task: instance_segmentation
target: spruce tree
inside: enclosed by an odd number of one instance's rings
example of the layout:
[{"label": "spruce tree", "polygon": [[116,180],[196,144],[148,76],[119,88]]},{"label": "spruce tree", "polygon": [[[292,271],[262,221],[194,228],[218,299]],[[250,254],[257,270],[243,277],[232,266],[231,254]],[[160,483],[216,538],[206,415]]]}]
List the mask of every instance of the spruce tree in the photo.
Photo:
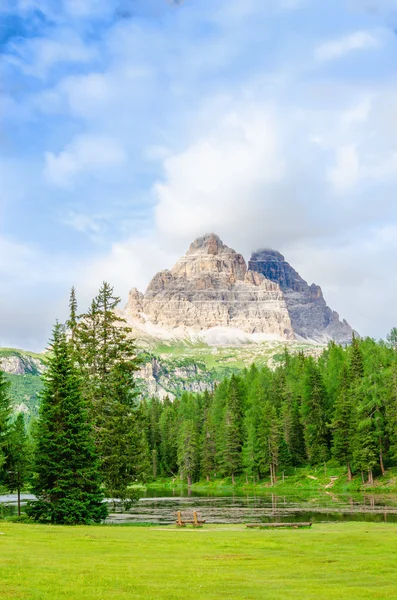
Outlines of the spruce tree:
[{"label": "spruce tree", "polygon": [[66,336],[61,325],[56,325],[53,332],[52,353],[48,361],[48,369],[43,376],[44,386],[41,398],[40,417],[37,427],[37,433],[33,490],[38,500],[28,507],[28,514],[37,521],[61,524],[84,524],[101,521],[107,514],[107,507],[103,500],[99,463],[93,437],[93,429],[87,405],[82,396],[81,381],[76,373]]},{"label": "spruce tree", "polygon": [[31,459],[30,446],[25,427],[24,417],[22,413],[19,413],[9,432],[7,454],[5,463],[4,484],[8,491],[12,493],[16,491],[18,495],[18,517],[21,512],[20,492],[27,483],[31,475]]},{"label": "spruce tree", "polygon": [[210,410],[207,408],[203,425],[201,439],[201,459],[200,461],[201,475],[205,477],[209,481],[216,471],[216,428],[215,428]]},{"label": "spruce tree", "polygon": [[87,312],[79,317],[76,316],[77,306],[74,291],[72,290],[68,323],[73,358],[78,366],[80,376],[84,383],[83,392],[94,422],[96,447],[101,461],[102,473],[107,493],[122,498],[128,497],[128,487],[137,480],[147,477],[147,468],[142,468],[138,461],[138,457],[143,457],[146,465],[148,461],[148,450],[147,441],[141,434],[141,425],[137,412],[137,390],[135,382],[135,374],[140,365],[135,344],[131,336],[131,329],[126,326],[126,321],[117,314],[117,307],[120,301],[109,284],[105,282]]},{"label": "spruce tree", "polygon": [[328,442],[329,438],[329,433],[326,421],[326,392],[321,373],[319,368],[315,363],[313,359],[307,362],[305,381],[304,379],[304,395],[302,401],[301,412],[307,456],[311,464],[317,464],[327,460],[329,456]]},{"label": "spruce tree", "polygon": [[4,464],[6,460],[7,454],[8,437],[10,429],[11,409],[11,402],[9,394],[10,383],[6,379],[4,373],[0,370],[0,484],[4,474]]},{"label": "spruce tree", "polygon": [[390,456],[394,463],[397,463],[397,363],[394,361],[387,374],[387,392],[385,404],[386,414],[386,427],[389,439],[390,448],[389,449]]},{"label": "spruce tree", "polygon": [[361,379],[364,375],[364,362],[359,340],[358,340],[353,333],[352,340],[350,356],[350,367],[351,379],[353,382]]},{"label": "spruce tree", "polygon": [[226,475],[231,476],[233,485],[235,484],[235,475],[239,473],[241,469],[241,449],[242,445],[241,440],[241,435],[239,419],[233,410],[227,405],[223,431],[224,438],[223,439],[223,473]]},{"label": "spruce tree", "polygon": [[270,474],[271,482],[273,485],[277,480],[277,470],[279,462],[280,437],[280,426],[275,406],[268,401],[266,401],[263,407],[261,428],[263,428],[262,434],[264,454],[264,460],[267,462]]},{"label": "spruce tree", "polygon": [[346,465],[348,474],[348,480],[352,480],[352,475],[351,464],[353,455],[352,448],[352,443],[354,432],[354,417],[355,413],[349,386],[349,372],[346,364],[343,368],[342,382],[338,396],[335,405],[333,419],[331,426],[333,434],[332,449],[332,455],[341,465]]},{"label": "spruce tree", "polygon": [[187,480],[188,485],[191,485],[198,469],[199,461],[198,444],[197,433],[194,421],[191,419],[183,422],[179,438],[178,451],[178,463],[180,472],[182,479]]}]

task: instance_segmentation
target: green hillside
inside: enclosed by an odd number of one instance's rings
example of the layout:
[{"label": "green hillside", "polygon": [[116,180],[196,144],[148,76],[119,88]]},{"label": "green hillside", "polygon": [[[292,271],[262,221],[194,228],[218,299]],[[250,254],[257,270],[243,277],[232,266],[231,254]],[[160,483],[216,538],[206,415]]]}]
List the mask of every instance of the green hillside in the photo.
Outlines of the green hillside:
[{"label": "green hillside", "polygon": [[[138,385],[142,396],[156,395],[162,398],[168,395],[172,397],[178,396],[184,391],[198,392],[213,388],[216,382],[253,364],[275,366],[280,359],[287,344],[291,352],[302,351],[306,354],[319,354],[323,347],[297,342],[286,342],[272,341],[234,346],[212,347],[202,343],[193,343],[187,340],[167,343],[153,340],[150,349],[141,349],[141,371],[137,374]],[[38,396],[42,387],[40,376],[45,368],[47,355],[9,348],[0,348],[0,366],[5,372],[11,384],[11,393],[13,404],[17,410],[25,412],[30,417],[37,414],[39,401]]]}]

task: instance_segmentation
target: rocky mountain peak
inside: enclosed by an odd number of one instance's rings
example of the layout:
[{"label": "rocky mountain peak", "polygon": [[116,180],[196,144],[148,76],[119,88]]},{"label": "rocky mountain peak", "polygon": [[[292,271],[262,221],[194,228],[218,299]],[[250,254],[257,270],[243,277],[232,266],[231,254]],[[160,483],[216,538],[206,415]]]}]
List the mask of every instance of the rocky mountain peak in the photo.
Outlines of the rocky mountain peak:
[{"label": "rocky mountain peak", "polygon": [[266,278],[278,283],[282,290],[291,289],[300,292],[305,291],[309,285],[302,278],[297,271],[291,267],[280,252],[272,249],[261,249],[253,253],[249,262],[249,268],[263,274]]},{"label": "rocky mountain peak", "polygon": [[192,242],[186,254],[194,254],[198,252],[203,252],[209,254],[217,255],[224,249],[229,249],[223,243],[219,237],[219,236],[213,233],[210,233],[198,238]]},{"label": "rocky mountain peak", "polygon": [[161,337],[198,337],[211,344],[250,341],[273,339],[289,340],[303,338],[323,343],[331,339],[344,343],[351,339],[352,329],[345,321],[341,322],[338,315],[327,306],[320,287],[314,284],[309,285],[291,266],[279,252],[271,249],[261,249],[252,254],[248,267],[242,255],[224,244],[216,234],[210,233],[196,239],[190,246],[186,254],[179,259],[172,269],[159,272],[153,278],[144,295],[134,289],[130,293],[125,315],[133,327],[144,332]]},{"label": "rocky mountain peak", "polygon": [[172,269],[163,271],[154,276],[144,296],[135,290],[131,292],[125,314],[135,328],[143,327],[151,331],[155,329],[158,335],[201,337],[216,344],[221,336],[223,341],[242,340],[253,334],[262,339],[293,339],[292,327],[283,295],[278,284],[268,280],[260,273],[249,271],[243,256],[224,244],[217,235],[211,233],[197,239],[192,243],[184,256],[180,258]]},{"label": "rocky mountain peak", "polygon": [[350,342],[353,331],[346,321],[340,321],[338,314],[327,306],[320,286],[313,284],[309,285],[285,259],[283,255],[277,251],[270,249],[261,249],[253,253],[249,262],[249,269],[259,272],[266,278],[278,284],[283,292],[291,319],[294,332],[298,336],[320,342],[325,342],[331,339],[341,343]]},{"label": "rocky mountain peak", "polygon": [[238,280],[244,280],[247,269],[246,263],[242,255],[225,245],[216,234],[211,233],[197,239],[190,245],[189,249],[186,253],[176,264],[171,271],[171,274],[178,277],[204,277],[206,273],[213,279],[223,279],[228,280],[231,285]]}]

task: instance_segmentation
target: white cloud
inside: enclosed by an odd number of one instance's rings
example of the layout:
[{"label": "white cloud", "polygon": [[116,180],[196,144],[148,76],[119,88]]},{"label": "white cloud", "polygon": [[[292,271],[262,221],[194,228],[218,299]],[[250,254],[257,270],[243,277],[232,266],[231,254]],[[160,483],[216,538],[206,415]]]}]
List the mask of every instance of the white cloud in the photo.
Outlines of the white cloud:
[{"label": "white cloud", "polygon": [[45,156],[45,164],[44,175],[52,184],[62,187],[67,187],[73,184],[74,177],[82,173],[99,173],[124,164],[127,158],[124,150],[116,141],[106,136],[94,135],[86,135],[78,137],[62,151],[57,155],[51,152],[47,152]]},{"label": "white cloud", "polygon": [[378,48],[380,45],[380,40],[379,36],[373,33],[365,31],[358,31],[356,32],[338,39],[326,42],[317,47],[315,53],[316,59],[321,62],[338,59],[349,53],[356,51],[374,49]]},{"label": "white cloud", "polygon": [[224,230],[234,228],[237,222],[243,228],[252,217],[248,210],[265,201],[264,197],[260,198],[260,192],[283,179],[285,174],[285,165],[282,155],[276,116],[265,104],[257,105],[249,103],[215,120],[210,130],[205,132],[183,152],[165,159],[164,164],[165,177],[163,182],[157,183],[154,190],[158,200],[156,211],[156,221],[159,232],[166,235],[187,238],[221,225]]},{"label": "white cloud", "polygon": [[354,144],[350,144],[339,147],[336,153],[336,165],[329,170],[328,178],[337,191],[347,191],[356,185],[360,178],[360,166],[356,148]]}]

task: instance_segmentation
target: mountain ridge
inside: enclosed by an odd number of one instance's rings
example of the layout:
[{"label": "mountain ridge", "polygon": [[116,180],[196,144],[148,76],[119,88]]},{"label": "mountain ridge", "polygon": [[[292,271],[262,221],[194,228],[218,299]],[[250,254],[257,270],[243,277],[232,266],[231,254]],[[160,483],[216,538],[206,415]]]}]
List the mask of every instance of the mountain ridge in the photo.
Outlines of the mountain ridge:
[{"label": "mountain ridge", "polygon": [[353,329],[345,320],[341,321],[338,314],[330,309],[326,303],[320,286],[315,284],[309,285],[285,260],[283,255],[274,250],[261,250],[253,252],[247,266],[243,256],[224,244],[216,234],[209,233],[194,240],[185,255],[180,258],[171,270],[166,269],[154,275],[144,294],[133,287],[123,314],[131,326],[143,334],[156,336],[160,339],[184,339],[201,340],[213,346],[233,343],[239,345],[250,342],[260,342],[273,339],[284,340],[305,340],[323,345],[332,340],[345,344],[351,340]]}]

